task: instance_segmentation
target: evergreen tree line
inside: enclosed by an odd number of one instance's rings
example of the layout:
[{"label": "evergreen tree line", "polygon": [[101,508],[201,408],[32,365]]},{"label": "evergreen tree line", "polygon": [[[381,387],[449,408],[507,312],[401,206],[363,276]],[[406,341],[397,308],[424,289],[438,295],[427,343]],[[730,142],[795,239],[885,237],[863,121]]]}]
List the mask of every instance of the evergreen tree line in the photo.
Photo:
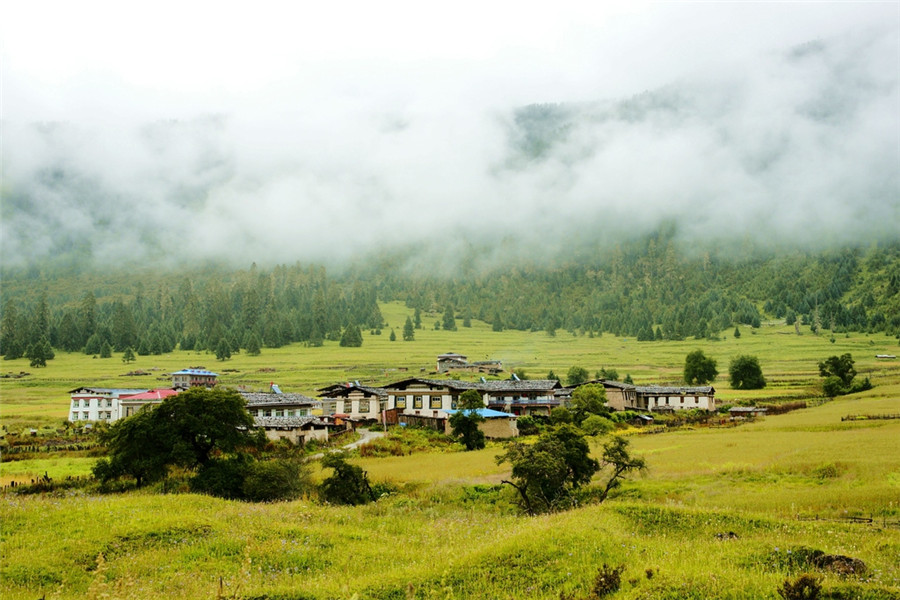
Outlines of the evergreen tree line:
[{"label": "evergreen tree line", "polygon": [[55,299],[43,291],[33,306],[26,305],[26,298],[9,295],[4,300],[0,328],[0,350],[6,358],[20,358],[26,348],[44,339],[54,348],[104,356],[110,351],[123,352],[130,349],[141,355],[167,353],[178,347],[184,350],[206,350],[217,354],[242,350],[255,354],[265,347],[274,348],[299,341],[318,347],[327,339],[338,340],[348,332],[359,337],[360,328],[379,328],[383,325],[375,288],[362,281],[343,283],[327,276],[322,268],[278,267],[269,273],[253,267],[248,271],[227,274],[217,273],[194,278],[184,277],[174,286],[165,282],[147,282],[146,278],[134,282],[130,293],[98,298],[93,289],[85,290],[79,301],[51,307]]},{"label": "evergreen tree line", "polygon": [[385,325],[377,301],[403,300],[414,312],[414,321],[392,324],[405,341],[413,341],[425,313],[438,316],[434,327],[455,331],[459,317],[466,328],[476,318],[491,324],[494,331],[509,329],[599,335],[606,333],[646,340],[713,337],[740,324],[757,328],[765,318],[806,325],[813,330],[883,332],[900,335],[900,244],[816,253],[793,252],[728,259],[708,254],[684,254],[671,237],[662,232],[603,253],[597,252],[553,267],[523,263],[491,270],[467,270],[465,256],[455,278],[410,273],[402,256],[382,257],[331,276],[322,267],[299,265],[237,271],[218,268],[204,273],[141,275],[51,277],[5,274],[0,329],[0,351],[7,359],[57,349],[103,355],[132,348],[137,354],[161,354],[175,349],[258,353],[260,349],[301,342],[315,347],[330,339],[352,346],[362,343],[361,330],[377,330]]}]

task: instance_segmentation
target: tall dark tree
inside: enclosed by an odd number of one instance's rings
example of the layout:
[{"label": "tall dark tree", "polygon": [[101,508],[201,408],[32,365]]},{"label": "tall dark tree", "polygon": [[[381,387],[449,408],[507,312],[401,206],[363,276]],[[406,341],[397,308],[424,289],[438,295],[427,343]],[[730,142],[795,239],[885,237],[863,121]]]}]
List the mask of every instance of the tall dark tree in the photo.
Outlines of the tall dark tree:
[{"label": "tall dark tree", "polygon": [[415,337],[415,333],[413,323],[409,316],[407,318],[403,330],[403,341],[414,341]]},{"label": "tall dark tree", "polygon": [[452,305],[448,305],[443,314],[442,321],[442,326],[444,330],[449,331],[456,331],[457,329],[454,312],[454,309]]}]

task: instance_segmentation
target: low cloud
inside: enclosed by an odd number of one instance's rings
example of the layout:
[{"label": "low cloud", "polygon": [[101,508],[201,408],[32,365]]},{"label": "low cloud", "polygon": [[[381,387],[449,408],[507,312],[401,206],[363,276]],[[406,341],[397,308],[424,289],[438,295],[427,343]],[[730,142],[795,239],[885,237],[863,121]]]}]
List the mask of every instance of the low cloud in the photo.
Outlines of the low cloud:
[{"label": "low cloud", "polygon": [[[97,264],[226,260],[242,264],[305,261],[336,263],[414,244],[440,257],[470,245],[499,248],[497,254],[552,255],[579,241],[616,240],[675,222],[683,239],[721,246],[749,237],[761,243],[819,246],[896,239],[900,199],[900,30],[872,18],[840,27],[830,20],[821,37],[794,39],[786,33],[752,45],[739,38],[715,60],[687,51],[694,64],[668,74],[661,67],[607,86],[583,83],[609,69],[607,62],[561,53],[572,61],[567,69],[538,60],[532,73],[518,61],[410,60],[386,71],[379,61],[338,62],[255,84],[245,95],[230,92],[224,101],[206,93],[183,103],[127,83],[98,83],[95,99],[82,77],[63,90],[75,108],[61,112],[6,114],[3,133],[2,246],[4,265],[23,266],[66,254],[88,256]],[[5,78],[14,107],[41,96],[37,82],[14,71]],[[643,24],[645,35],[661,35],[662,16]],[[584,51],[603,52],[603,42],[589,42]],[[492,94],[491,84],[510,85]]]}]

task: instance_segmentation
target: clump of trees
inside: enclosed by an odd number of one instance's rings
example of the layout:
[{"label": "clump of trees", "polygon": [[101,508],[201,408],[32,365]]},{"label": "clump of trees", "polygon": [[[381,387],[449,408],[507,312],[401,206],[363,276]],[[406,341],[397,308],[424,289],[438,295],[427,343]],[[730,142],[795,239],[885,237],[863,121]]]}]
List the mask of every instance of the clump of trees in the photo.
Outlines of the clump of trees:
[{"label": "clump of trees", "polygon": [[323,500],[332,504],[349,505],[358,505],[368,503],[376,499],[375,494],[368,480],[367,473],[360,467],[347,462],[343,454],[335,452],[326,454],[321,461],[322,467],[332,469],[333,473],[322,482],[320,493]]},{"label": "clump of trees", "polygon": [[867,376],[862,382],[854,381],[857,374],[855,367],[855,362],[850,353],[846,353],[840,356],[832,356],[818,363],[819,374],[823,379],[823,393],[830,398],[837,396],[872,389],[872,384]]},{"label": "clump of trees", "polygon": [[192,490],[227,498],[257,501],[291,498],[296,497],[310,486],[308,470],[298,458],[289,454],[260,460],[260,453],[266,444],[264,433],[254,428],[253,419],[247,411],[243,399],[237,392],[221,389],[193,388],[174,396],[168,397],[157,407],[148,407],[132,416],[116,422],[101,434],[101,441],[106,446],[108,455],[97,462],[93,469],[94,476],[104,484],[123,479],[133,479],[138,487],[164,480],[173,468],[183,469],[190,473],[189,484]]},{"label": "clump of trees", "polygon": [[748,355],[743,355],[735,358],[730,363],[729,370],[730,384],[735,389],[760,389],[766,387],[766,381],[764,377],[757,357]]}]

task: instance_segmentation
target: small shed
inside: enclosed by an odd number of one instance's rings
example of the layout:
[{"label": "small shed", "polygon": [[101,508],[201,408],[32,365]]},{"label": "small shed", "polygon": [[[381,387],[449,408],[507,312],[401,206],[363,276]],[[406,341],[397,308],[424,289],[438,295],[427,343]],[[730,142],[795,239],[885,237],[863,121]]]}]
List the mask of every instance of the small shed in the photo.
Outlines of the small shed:
[{"label": "small shed", "polygon": [[729,415],[731,420],[754,418],[765,415],[768,409],[754,406],[737,406],[729,409]]}]

